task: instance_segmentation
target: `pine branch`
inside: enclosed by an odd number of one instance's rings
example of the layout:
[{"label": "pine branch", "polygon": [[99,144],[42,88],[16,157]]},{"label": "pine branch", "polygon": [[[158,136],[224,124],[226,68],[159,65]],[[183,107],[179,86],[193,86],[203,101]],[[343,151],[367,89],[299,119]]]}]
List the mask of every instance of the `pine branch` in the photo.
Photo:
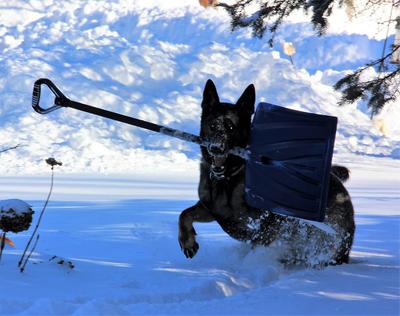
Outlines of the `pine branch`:
[{"label": "pine branch", "polygon": [[[296,10],[302,9],[306,12],[312,12],[310,20],[314,28],[319,36],[324,35],[328,25],[328,18],[332,13],[334,5],[343,6],[350,6],[354,9],[353,0],[347,0],[247,0],[237,0],[233,4],[219,3],[217,6],[224,8],[231,18],[231,26],[233,31],[239,28],[251,28],[254,37],[261,38],[267,33],[270,33],[269,46],[273,46],[275,35],[285,18],[291,15]],[[383,73],[389,70],[388,63],[393,54],[400,47],[393,47],[392,52],[381,58],[367,64],[353,73],[344,77],[335,84],[334,89],[342,91],[342,97],[338,104],[352,103],[360,99],[368,100],[368,106],[371,110],[372,116],[378,113],[384,107],[387,102],[395,100],[399,95],[400,77],[400,71],[399,67],[393,67],[390,73]],[[352,13],[352,16],[357,16],[369,11],[373,14],[382,4],[392,4],[392,8],[400,4],[400,0],[366,0],[362,8],[357,8],[357,12]],[[368,68],[377,68],[379,75],[372,80],[366,81],[361,81],[361,76]],[[248,13],[246,10],[249,6],[254,4],[258,5],[258,9],[252,13]],[[394,21],[390,17],[389,20],[381,23],[389,23]]]},{"label": "pine branch", "polygon": [[[225,3],[219,3],[216,5],[225,9],[231,18],[232,31],[234,29],[251,27],[254,37],[262,38],[268,32],[271,36],[269,40],[270,47],[273,45],[274,38],[276,33],[286,17],[290,16],[295,11],[301,9],[306,11],[311,10],[312,14],[311,21],[318,35],[323,35],[327,27],[327,18],[332,12],[332,8],[335,1],[341,5],[342,0],[280,0],[269,1],[265,0],[261,1],[253,0],[240,0],[235,3],[230,5]],[[258,10],[250,14],[245,11],[250,5],[250,4],[258,3]]]},{"label": "pine branch", "polygon": [[396,100],[400,94],[399,86],[400,84],[400,66],[390,72],[380,73],[380,75],[371,80],[362,81],[361,76],[368,68],[375,67],[379,67],[379,69],[387,69],[388,68],[386,64],[396,50],[400,49],[400,46],[394,48],[392,52],[381,58],[367,64],[363,67],[339,80],[333,87],[337,90],[341,90],[342,96],[339,105],[341,106],[347,103],[353,103],[359,99],[368,100],[367,106],[371,111],[371,117],[379,113],[388,102]]}]

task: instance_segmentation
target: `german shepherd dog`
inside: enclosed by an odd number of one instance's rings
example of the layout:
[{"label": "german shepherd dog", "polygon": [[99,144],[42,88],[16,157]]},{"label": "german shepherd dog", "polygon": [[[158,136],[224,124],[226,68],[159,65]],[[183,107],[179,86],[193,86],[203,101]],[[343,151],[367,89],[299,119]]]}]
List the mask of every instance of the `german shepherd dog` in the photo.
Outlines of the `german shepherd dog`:
[{"label": "german shepherd dog", "polygon": [[349,172],[345,167],[333,166],[331,172],[325,221],[325,225],[315,226],[309,221],[294,218],[276,214],[268,211],[253,208],[246,204],[244,187],[245,171],[245,161],[239,157],[228,155],[228,151],[235,146],[246,147],[249,141],[251,124],[251,117],[254,111],[255,97],[255,89],[253,85],[249,85],[235,104],[225,103],[220,102],[216,87],[212,81],[208,79],[203,94],[200,136],[209,140],[212,145],[207,148],[201,147],[200,180],[198,189],[199,201],[194,205],[181,213],[179,219],[179,244],[186,258],[193,258],[199,249],[199,245],[196,241],[196,232],[193,226],[193,222],[206,222],[217,221],[221,228],[234,239],[251,243],[253,245],[275,246],[278,251],[282,251],[280,258],[282,262],[290,264],[303,264],[311,266],[348,263],[355,230],[353,206],[349,194],[342,183],[349,178]]}]

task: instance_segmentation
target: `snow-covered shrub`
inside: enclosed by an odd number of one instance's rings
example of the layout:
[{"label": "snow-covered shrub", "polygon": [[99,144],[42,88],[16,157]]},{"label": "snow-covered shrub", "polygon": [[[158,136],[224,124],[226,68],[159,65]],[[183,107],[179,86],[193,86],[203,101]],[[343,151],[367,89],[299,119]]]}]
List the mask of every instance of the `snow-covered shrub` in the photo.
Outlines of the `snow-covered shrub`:
[{"label": "snow-covered shrub", "polygon": [[21,200],[15,199],[9,199],[0,201],[0,229],[6,232],[11,232],[16,233],[28,230],[32,222],[32,217],[34,212],[30,205],[25,202]]}]

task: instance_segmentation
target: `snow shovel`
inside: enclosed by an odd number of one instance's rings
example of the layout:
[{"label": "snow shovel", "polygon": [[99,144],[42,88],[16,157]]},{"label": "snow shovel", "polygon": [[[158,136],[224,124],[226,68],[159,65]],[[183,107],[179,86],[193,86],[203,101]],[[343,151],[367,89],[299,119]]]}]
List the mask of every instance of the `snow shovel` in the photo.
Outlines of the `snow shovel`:
[{"label": "snow shovel", "polygon": [[[252,123],[250,144],[245,148],[232,148],[229,153],[240,157],[246,160],[245,196],[248,204],[253,207],[272,211],[281,214],[317,221],[323,221],[326,207],[332,156],[333,152],[337,121],[336,117],[314,114],[293,110],[266,103],[260,103],[257,108]],[[35,111],[41,114],[46,114],[63,107],[69,107],[114,120],[208,147],[213,144],[198,136],[138,119],[77,102],[69,99],[48,79],[43,78],[36,81],[33,88],[32,105]],[[41,85],[47,86],[55,95],[54,105],[44,109],[40,105]]]}]

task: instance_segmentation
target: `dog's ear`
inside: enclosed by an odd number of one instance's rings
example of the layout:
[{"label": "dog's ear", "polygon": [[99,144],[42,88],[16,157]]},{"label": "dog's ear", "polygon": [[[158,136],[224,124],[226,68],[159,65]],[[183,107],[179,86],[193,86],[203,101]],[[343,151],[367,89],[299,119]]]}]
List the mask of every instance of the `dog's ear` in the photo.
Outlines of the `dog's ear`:
[{"label": "dog's ear", "polygon": [[253,84],[250,84],[245,90],[239,99],[236,104],[242,109],[249,113],[250,115],[254,113],[254,109],[256,96],[255,88]]},{"label": "dog's ear", "polygon": [[219,104],[220,102],[219,98],[215,85],[211,79],[208,79],[204,89],[203,95],[202,106],[203,109],[211,108],[212,107]]}]

